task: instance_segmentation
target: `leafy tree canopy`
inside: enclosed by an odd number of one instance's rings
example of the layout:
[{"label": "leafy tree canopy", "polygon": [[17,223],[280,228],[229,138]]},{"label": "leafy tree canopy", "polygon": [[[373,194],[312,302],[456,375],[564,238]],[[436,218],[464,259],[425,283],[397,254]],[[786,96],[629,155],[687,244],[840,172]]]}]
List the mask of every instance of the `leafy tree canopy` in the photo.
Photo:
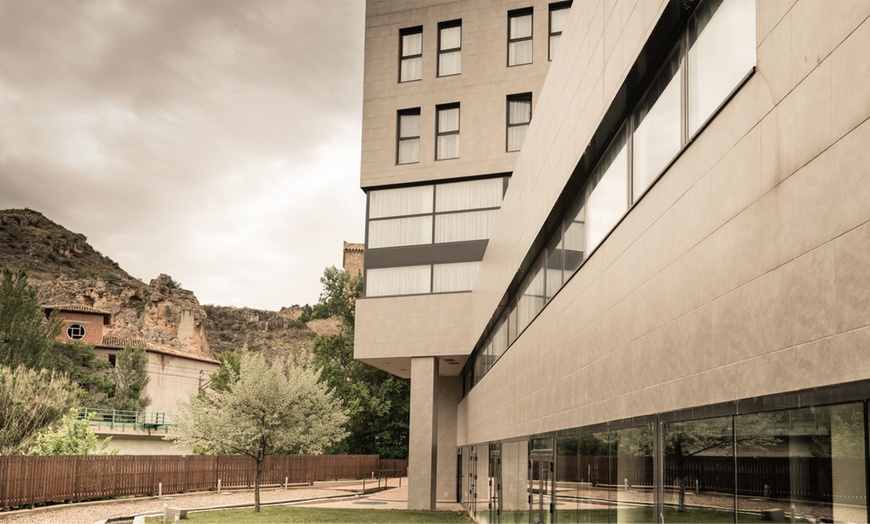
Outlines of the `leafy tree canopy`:
[{"label": "leafy tree canopy", "polygon": [[90,412],[86,418],[79,419],[77,410],[71,409],[67,414],[63,415],[61,425],[55,430],[45,430],[39,433],[35,444],[27,451],[27,455],[47,456],[68,455],[87,455],[91,454],[106,455],[117,455],[119,449],[107,450],[111,437],[106,438],[98,448],[98,436],[89,428],[89,423],[95,414]]},{"label": "leafy tree canopy", "polygon": [[232,350],[221,353],[217,357],[220,363],[219,369],[210,375],[209,387],[215,391],[229,391],[233,383],[238,379],[241,369],[241,353]]},{"label": "leafy tree canopy", "polygon": [[54,345],[52,341],[60,332],[62,323],[53,313],[47,321],[36,295],[36,291],[28,282],[26,272],[22,269],[15,271],[5,267],[0,272],[0,364],[12,367],[22,365],[34,369],[56,369],[53,352]]},{"label": "leafy tree canopy", "polygon": [[342,325],[338,335],[316,338],[312,351],[312,363],[320,372],[322,381],[343,401],[349,417],[347,423],[348,437],[330,450],[337,453],[378,454],[386,458],[406,458],[408,453],[410,399],[410,382],[353,359],[354,326],[355,318],[354,311],[355,301],[362,293],[362,277],[350,277],[346,271],[330,267],[325,269],[321,282],[325,285],[320,302],[314,307],[315,311],[330,311],[341,319]]},{"label": "leafy tree canopy", "polygon": [[14,368],[0,365],[0,455],[16,454],[26,450],[40,431],[56,422],[71,408],[78,404],[82,391],[62,375],[44,370],[34,370],[21,366]]},{"label": "leafy tree canopy", "polygon": [[145,388],[150,380],[146,369],[148,357],[144,348],[127,346],[117,354],[116,363],[113,374],[114,391],[111,397],[107,399],[107,403],[111,409],[135,411],[143,411],[151,402],[151,398],[144,394]]},{"label": "leafy tree canopy", "polygon": [[343,426],[347,418],[340,404],[320,382],[318,374],[310,369],[278,360],[270,365],[259,354],[244,354],[241,358],[239,375],[227,390],[210,390],[193,396],[190,400],[179,404],[178,425],[176,433],[169,437],[179,443],[200,449],[206,449],[215,454],[243,454],[252,458],[255,465],[255,511],[259,511],[259,483],[263,462],[267,455],[282,453],[320,453],[345,436]]}]

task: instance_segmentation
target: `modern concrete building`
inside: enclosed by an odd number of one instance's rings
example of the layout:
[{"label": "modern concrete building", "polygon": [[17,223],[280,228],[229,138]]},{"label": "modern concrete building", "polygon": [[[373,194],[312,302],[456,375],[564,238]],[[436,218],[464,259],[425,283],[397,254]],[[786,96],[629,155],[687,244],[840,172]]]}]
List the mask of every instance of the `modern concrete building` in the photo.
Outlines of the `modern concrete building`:
[{"label": "modern concrete building", "polygon": [[461,500],[480,522],[710,521],[720,519],[789,518],[795,521],[868,521],[868,401],[870,397],[870,95],[870,2],[810,0],[595,0],[551,3],[534,0],[367,0],[361,186],[368,196],[364,297],[357,302],[355,357],[411,381],[410,508],[430,508],[440,500]]}]

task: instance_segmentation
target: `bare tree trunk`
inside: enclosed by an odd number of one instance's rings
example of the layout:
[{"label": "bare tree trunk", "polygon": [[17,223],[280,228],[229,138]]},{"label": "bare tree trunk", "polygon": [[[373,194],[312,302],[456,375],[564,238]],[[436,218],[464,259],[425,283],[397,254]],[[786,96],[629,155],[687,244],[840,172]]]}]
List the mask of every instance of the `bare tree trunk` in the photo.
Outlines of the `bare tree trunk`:
[{"label": "bare tree trunk", "polygon": [[262,466],[264,461],[264,456],[259,456],[254,460],[256,461],[255,476],[255,501],[254,512],[260,512],[260,482]]}]

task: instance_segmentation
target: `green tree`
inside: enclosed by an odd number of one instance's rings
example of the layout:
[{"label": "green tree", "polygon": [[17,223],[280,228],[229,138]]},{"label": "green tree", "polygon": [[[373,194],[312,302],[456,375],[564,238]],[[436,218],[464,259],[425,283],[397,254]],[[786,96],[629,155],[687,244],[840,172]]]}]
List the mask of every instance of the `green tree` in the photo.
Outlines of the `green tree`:
[{"label": "green tree", "polygon": [[21,366],[14,368],[0,365],[0,456],[19,453],[28,448],[38,432],[58,421],[67,411],[78,404],[82,391],[61,374],[44,370],[34,370]]},{"label": "green tree", "polygon": [[331,312],[341,320],[341,329],[337,335],[316,338],[312,351],[312,363],[320,372],[321,378],[344,404],[348,414],[347,430],[349,435],[330,451],[339,453],[368,454],[378,454],[386,458],[408,458],[410,398],[410,382],[353,359],[354,347],[355,301],[362,293],[362,278],[350,277],[346,271],[330,267],[325,269],[323,278],[324,290],[314,310]]},{"label": "green tree", "polygon": [[211,374],[208,386],[215,391],[229,391],[233,383],[238,379],[241,368],[241,353],[230,350],[216,356],[220,364],[218,370]]},{"label": "green tree", "polygon": [[304,321],[312,319],[338,317],[345,323],[349,318],[352,324],[354,312],[354,298],[361,296],[362,286],[362,277],[351,277],[345,270],[331,266],[324,269],[324,274],[320,280],[323,286],[323,290],[320,295],[318,303],[313,306],[305,305],[303,309]]},{"label": "green tree", "polygon": [[114,391],[112,396],[106,401],[111,409],[134,411],[143,411],[151,402],[151,398],[143,393],[150,379],[147,374],[146,366],[148,357],[144,348],[127,346],[117,354],[116,365],[113,374]]},{"label": "green tree", "polygon": [[37,298],[35,288],[29,285],[26,273],[22,268],[16,271],[5,267],[0,272],[0,364],[12,367],[23,365],[32,369],[41,369],[46,368],[55,369],[52,340],[60,333],[62,322],[53,314],[47,319]]},{"label": "green tree", "polygon": [[36,289],[28,283],[26,272],[22,269],[15,271],[4,267],[0,273],[0,364],[12,367],[22,365],[35,370],[44,369],[66,373],[73,382],[78,384],[88,394],[81,400],[94,406],[112,390],[107,374],[108,364],[96,356],[92,345],[74,341],[62,342],[55,339],[62,329],[62,322],[53,311],[47,318],[37,298]]},{"label": "green tree", "polygon": [[106,438],[98,449],[98,440],[96,435],[88,426],[95,413],[89,413],[87,417],[79,419],[77,409],[71,409],[67,414],[63,415],[61,426],[54,430],[44,430],[38,434],[35,444],[29,448],[26,454],[40,456],[75,455],[87,455],[91,454],[106,455],[116,455],[119,450],[107,450],[111,437]]},{"label": "green tree", "polygon": [[243,454],[253,459],[255,471],[255,512],[260,510],[260,480],[263,464],[267,455],[282,453],[320,453],[346,435],[343,426],[347,418],[339,403],[319,380],[318,374],[310,369],[278,361],[269,365],[262,356],[255,354],[244,354],[241,359],[239,376],[227,390],[202,392],[179,404],[178,424],[176,433],[168,438],[197,449],[205,449],[214,454]]}]

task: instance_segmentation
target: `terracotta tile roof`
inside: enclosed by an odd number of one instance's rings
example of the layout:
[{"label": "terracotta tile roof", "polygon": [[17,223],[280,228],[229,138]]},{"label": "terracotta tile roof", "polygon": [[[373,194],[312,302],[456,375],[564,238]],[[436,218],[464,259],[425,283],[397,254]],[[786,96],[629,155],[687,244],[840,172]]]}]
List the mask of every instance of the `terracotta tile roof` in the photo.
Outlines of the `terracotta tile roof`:
[{"label": "terracotta tile roof", "polygon": [[119,350],[124,348],[128,344],[134,347],[142,347],[148,352],[168,355],[186,359],[218,364],[219,361],[210,357],[192,354],[184,351],[164,347],[158,348],[154,347],[142,339],[133,338],[111,337],[107,336],[103,338],[101,343],[95,346],[97,349],[114,349]]},{"label": "terracotta tile roof", "polygon": [[46,313],[46,317],[53,310],[57,310],[62,313],[65,312],[73,312],[93,314],[103,316],[104,321],[104,325],[108,325],[110,323],[111,313],[95,308],[79,304],[61,304],[59,305],[44,305],[43,308]]}]

